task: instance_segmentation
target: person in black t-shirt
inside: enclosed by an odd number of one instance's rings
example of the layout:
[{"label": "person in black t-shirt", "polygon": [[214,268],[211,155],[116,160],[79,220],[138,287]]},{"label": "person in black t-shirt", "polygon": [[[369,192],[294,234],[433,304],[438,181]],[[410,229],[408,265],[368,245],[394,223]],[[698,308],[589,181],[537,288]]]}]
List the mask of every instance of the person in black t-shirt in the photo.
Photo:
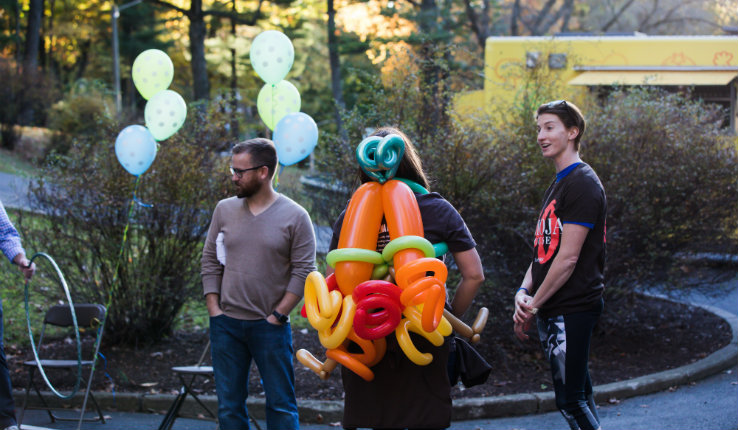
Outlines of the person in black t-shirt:
[{"label": "person in black t-shirt", "polygon": [[533,246],[533,260],[515,297],[514,328],[516,335],[522,340],[528,339],[526,331],[537,313],[537,326],[542,346],[551,365],[557,406],[572,429],[599,429],[600,423],[593,398],[592,385],[588,369],[589,346],[593,328],[603,309],[606,216],[607,204],[604,190],[594,170],[579,158],[579,144],[585,129],[585,121],[579,109],[572,103],[565,101],[555,101],[540,106],[537,111],[538,143],[544,157],[553,161],[557,176],[545,193],[535,231]]},{"label": "person in black t-shirt", "polygon": [[[421,351],[432,353],[433,361],[425,366],[419,366],[409,360],[399,346],[394,334],[386,336],[387,349],[383,359],[372,368],[374,379],[367,382],[351,371],[342,367],[341,375],[345,393],[344,403],[343,428],[352,428],[439,429],[449,427],[452,407],[447,365],[449,352],[449,338],[438,348],[422,337],[411,333],[413,341]],[[476,244],[461,216],[451,204],[436,192],[420,193],[415,193],[423,225],[424,237],[432,243],[446,242],[462,277],[450,305],[455,316],[461,317],[469,307],[484,279],[480,258],[475,248]],[[405,143],[405,152],[395,176],[414,182],[427,190],[429,186],[419,157],[408,137],[395,128],[384,127],[374,131],[373,136],[385,137],[394,134],[401,136]],[[330,248],[337,249],[345,210],[333,225],[333,235]],[[389,234],[384,224],[378,233],[377,252],[389,242]],[[362,184],[371,180],[364,172],[360,170]],[[328,274],[334,271],[329,267]]]}]

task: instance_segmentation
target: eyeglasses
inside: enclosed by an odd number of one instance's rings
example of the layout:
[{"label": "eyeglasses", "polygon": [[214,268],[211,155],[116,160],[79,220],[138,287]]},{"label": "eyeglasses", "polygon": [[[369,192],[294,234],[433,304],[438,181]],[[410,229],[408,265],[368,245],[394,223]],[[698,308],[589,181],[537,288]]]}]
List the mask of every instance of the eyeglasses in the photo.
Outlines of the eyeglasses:
[{"label": "eyeglasses", "polygon": [[251,168],[241,169],[236,168],[232,166],[229,167],[229,168],[231,175],[235,175],[240,179],[241,179],[244,173],[248,171],[255,170],[266,166],[264,165],[260,165]]}]

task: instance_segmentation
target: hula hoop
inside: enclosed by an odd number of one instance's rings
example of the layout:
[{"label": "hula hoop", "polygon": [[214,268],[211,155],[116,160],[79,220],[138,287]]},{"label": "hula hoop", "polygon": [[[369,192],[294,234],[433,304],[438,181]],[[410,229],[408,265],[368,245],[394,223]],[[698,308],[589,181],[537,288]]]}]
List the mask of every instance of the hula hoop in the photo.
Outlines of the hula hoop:
[{"label": "hula hoop", "polygon": [[63,274],[52,257],[47,254],[42,252],[38,252],[29,260],[31,265],[37,257],[42,257],[48,260],[51,264],[56,272],[65,294],[69,305],[76,337],[77,345],[77,377],[73,391],[68,395],[61,394],[50,382],[44,370],[39,357],[31,326],[29,306],[29,286],[30,278],[25,281],[24,298],[27,326],[32,350],[40,374],[51,391],[57,396],[63,399],[68,399],[74,396],[79,389],[82,378],[81,342],[74,304],[71,297],[70,292]]}]

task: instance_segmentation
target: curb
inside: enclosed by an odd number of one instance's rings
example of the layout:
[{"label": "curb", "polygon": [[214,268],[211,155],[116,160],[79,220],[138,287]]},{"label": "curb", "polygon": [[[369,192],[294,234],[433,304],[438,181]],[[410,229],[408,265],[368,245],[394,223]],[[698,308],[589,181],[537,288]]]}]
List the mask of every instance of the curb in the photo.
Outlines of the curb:
[{"label": "curb", "polygon": [[[594,387],[596,403],[604,403],[613,398],[621,399],[643,395],[700,380],[732,367],[738,364],[738,316],[714,306],[680,302],[658,294],[649,294],[654,297],[702,308],[725,320],[731,328],[732,338],[729,344],[705,358],[684,366],[623,381],[615,382]],[[525,393],[490,397],[453,399],[452,420],[459,421],[534,414],[556,410],[554,392],[543,392]],[[165,414],[176,396],[163,394],[120,393],[94,392],[95,397],[103,410]],[[304,400],[298,399],[298,407],[301,422],[324,424],[342,421],[343,401]],[[248,398],[247,403],[250,413],[257,419],[265,419],[265,398]],[[189,395],[181,410],[181,416],[202,417],[204,411]],[[52,405],[63,406],[70,401],[63,401],[49,392],[42,392],[44,399]],[[198,396],[213,411],[217,411],[217,398],[213,395]],[[23,405],[24,390],[14,390],[13,394],[17,405]],[[83,395],[78,393],[74,398],[75,404],[81,404]]]}]

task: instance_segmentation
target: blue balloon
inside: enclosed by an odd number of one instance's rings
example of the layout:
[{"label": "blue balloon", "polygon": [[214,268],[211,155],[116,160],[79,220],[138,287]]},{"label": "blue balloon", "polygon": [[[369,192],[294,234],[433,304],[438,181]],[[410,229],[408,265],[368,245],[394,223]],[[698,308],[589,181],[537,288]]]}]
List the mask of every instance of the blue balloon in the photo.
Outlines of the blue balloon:
[{"label": "blue balloon", "polygon": [[275,144],[280,165],[288,166],[296,163],[307,157],[314,149],[317,144],[318,138],[318,129],[314,120],[307,114],[300,112],[295,112],[284,116],[277,124],[274,129],[273,140]]},{"label": "blue balloon", "polygon": [[157,144],[153,136],[147,128],[140,125],[132,125],[123,129],[116,138],[115,147],[115,152],[119,162],[132,175],[139,176],[147,170],[155,159],[157,151]]}]

